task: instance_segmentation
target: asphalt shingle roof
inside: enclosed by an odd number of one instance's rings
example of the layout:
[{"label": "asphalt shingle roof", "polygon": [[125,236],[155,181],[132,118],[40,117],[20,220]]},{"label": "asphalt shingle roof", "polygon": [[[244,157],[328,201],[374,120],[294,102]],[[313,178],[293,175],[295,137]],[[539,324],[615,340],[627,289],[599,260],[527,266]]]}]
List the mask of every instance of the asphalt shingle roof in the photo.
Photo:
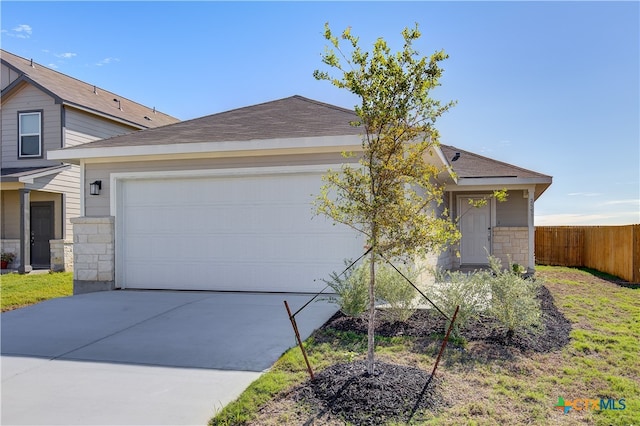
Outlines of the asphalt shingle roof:
[{"label": "asphalt shingle roof", "polygon": [[0,50],[0,58],[5,65],[22,75],[15,83],[10,85],[2,91],[2,95],[13,90],[20,81],[26,81],[36,85],[56,98],[70,105],[80,107],[137,125],[146,128],[158,127],[178,122],[178,119],[150,108],[111,92],[61,73],[29,60],[13,54],[4,50]]},{"label": "asphalt shingle roof", "polygon": [[361,134],[360,128],[351,126],[350,122],[358,119],[355,112],[336,106],[319,102],[296,95],[287,98],[236,109],[181,122],[160,128],[152,129],[84,144],[82,148],[97,147],[156,145],[213,142],[262,140],[284,138],[353,135]]},{"label": "asphalt shingle roof", "polygon": [[[441,145],[441,149],[457,176],[461,178],[551,178],[546,175],[486,157],[448,145]],[[456,153],[460,153],[460,157],[455,161],[451,161]]]},{"label": "asphalt shingle roof", "polygon": [[66,165],[54,165],[56,166],[40,167],[34,167],[12,168],[2,168],[0,171],[0,179],[7,182],[12,181],[16,181],[23,177],[26,177],[31,175],[49,172],[53,173],[70,167]]},{"label": "asphalt shingle roof", "polygon": [[[354,127],[350,123],[358,120],[357,114],[351,110],[295,95],[290,97],[232,110],[156,128],[83,144],[80,148],[84,149],[89,148],[145,146],[159,145],[242,141],[331,136],[358,135],[362,133],[362,127]],[[503,178],[547,178],[548,176],[485,157],[447,145],[440,145],[445,157],[450,161],[457,151],[461,153],[460,159],[449,163],[457,175],[463,178],[502,177]]]}]

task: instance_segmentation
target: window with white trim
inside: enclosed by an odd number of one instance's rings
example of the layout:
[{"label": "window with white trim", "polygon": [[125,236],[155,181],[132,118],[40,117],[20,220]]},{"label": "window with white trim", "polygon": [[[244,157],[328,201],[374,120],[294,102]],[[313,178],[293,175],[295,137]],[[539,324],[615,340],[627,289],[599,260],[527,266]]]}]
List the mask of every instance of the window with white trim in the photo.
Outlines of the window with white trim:
[{"label": "window with white trim", "polygon": [[42,119],[41,112],[26,112],[18,114],[19,128],[19,157],[42,157]]}]

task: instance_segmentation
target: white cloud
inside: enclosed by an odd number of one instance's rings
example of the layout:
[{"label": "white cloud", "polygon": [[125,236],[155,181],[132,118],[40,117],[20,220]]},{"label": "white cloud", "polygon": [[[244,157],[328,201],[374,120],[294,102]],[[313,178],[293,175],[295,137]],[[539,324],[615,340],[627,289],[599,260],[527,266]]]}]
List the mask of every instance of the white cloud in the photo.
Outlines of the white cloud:
[{"label": "white cloud", "polygon": [[618,200],[608,201],[601,204],[601,205],[605,206],[606,205],[635,205],[640,207],[640,199],[627,199],[623,200]]},{"label": "white cloud", "polygon": [[2,32],[7,35],[13,37],[19,38],[26,39],[30,37],[32,33],[32,29],[31,26],[25,24],[21,24],[14,28],[10,31],[4,30]]},{"label": "white cloud", "polygon": [[51,63],[47,65],[47,66],[52,69],[56,69],[59,67],[56,64],[52,63]]},{"label": "white cloud", "polygon": [[106,65],[110,64],[114,62],[119,62],[119,60],[118,58],[108,57],[96,63],[95,65],[100,66]]},{"label": "white cloud", "polygon": [[571,196],[580,196],[591,197],[604,195],[601,193],[594,193],[580,192],[576,192],[574,193],[569,193],[566,195]]},{"label": "white cloud", "polygon": [[20,25],[12,30],[15,32],[15,36],[19,38],[28,38],[31,36],[32,32],[32,28],[28,25]]},{"label": "white cloud", "polygon": [[57,54],[53,55],[59,58],[68,59],[69,59],[78,55],[76,53],[64,52],[66,53]]}]

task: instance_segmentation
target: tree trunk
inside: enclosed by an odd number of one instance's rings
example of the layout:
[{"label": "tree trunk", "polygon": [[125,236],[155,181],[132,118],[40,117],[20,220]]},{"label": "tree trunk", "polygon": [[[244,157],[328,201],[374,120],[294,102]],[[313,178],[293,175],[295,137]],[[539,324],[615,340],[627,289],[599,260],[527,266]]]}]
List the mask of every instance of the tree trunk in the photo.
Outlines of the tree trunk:
[{"label": "tree trunk", "polygon": [[370,271],[369,294],[369,309],[368,332],[368,342],[367,365],[367,371],[369,375],[373,375],[375,367],[374,367],[375,325],[375,265],[376,261],[375,250],[371,251]]}]

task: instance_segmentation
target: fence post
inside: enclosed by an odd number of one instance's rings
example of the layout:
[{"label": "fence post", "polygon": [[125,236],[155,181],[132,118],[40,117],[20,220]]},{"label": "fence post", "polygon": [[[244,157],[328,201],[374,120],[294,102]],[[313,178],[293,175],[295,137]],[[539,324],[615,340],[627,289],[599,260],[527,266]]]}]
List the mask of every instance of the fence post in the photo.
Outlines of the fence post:
[{"label": "fence post", "polygon": [[632,282],[636,283],[640,283],[640,224],[634,225],[632,230],[633,234],[632,239],[633,243],[632,270]]}]

